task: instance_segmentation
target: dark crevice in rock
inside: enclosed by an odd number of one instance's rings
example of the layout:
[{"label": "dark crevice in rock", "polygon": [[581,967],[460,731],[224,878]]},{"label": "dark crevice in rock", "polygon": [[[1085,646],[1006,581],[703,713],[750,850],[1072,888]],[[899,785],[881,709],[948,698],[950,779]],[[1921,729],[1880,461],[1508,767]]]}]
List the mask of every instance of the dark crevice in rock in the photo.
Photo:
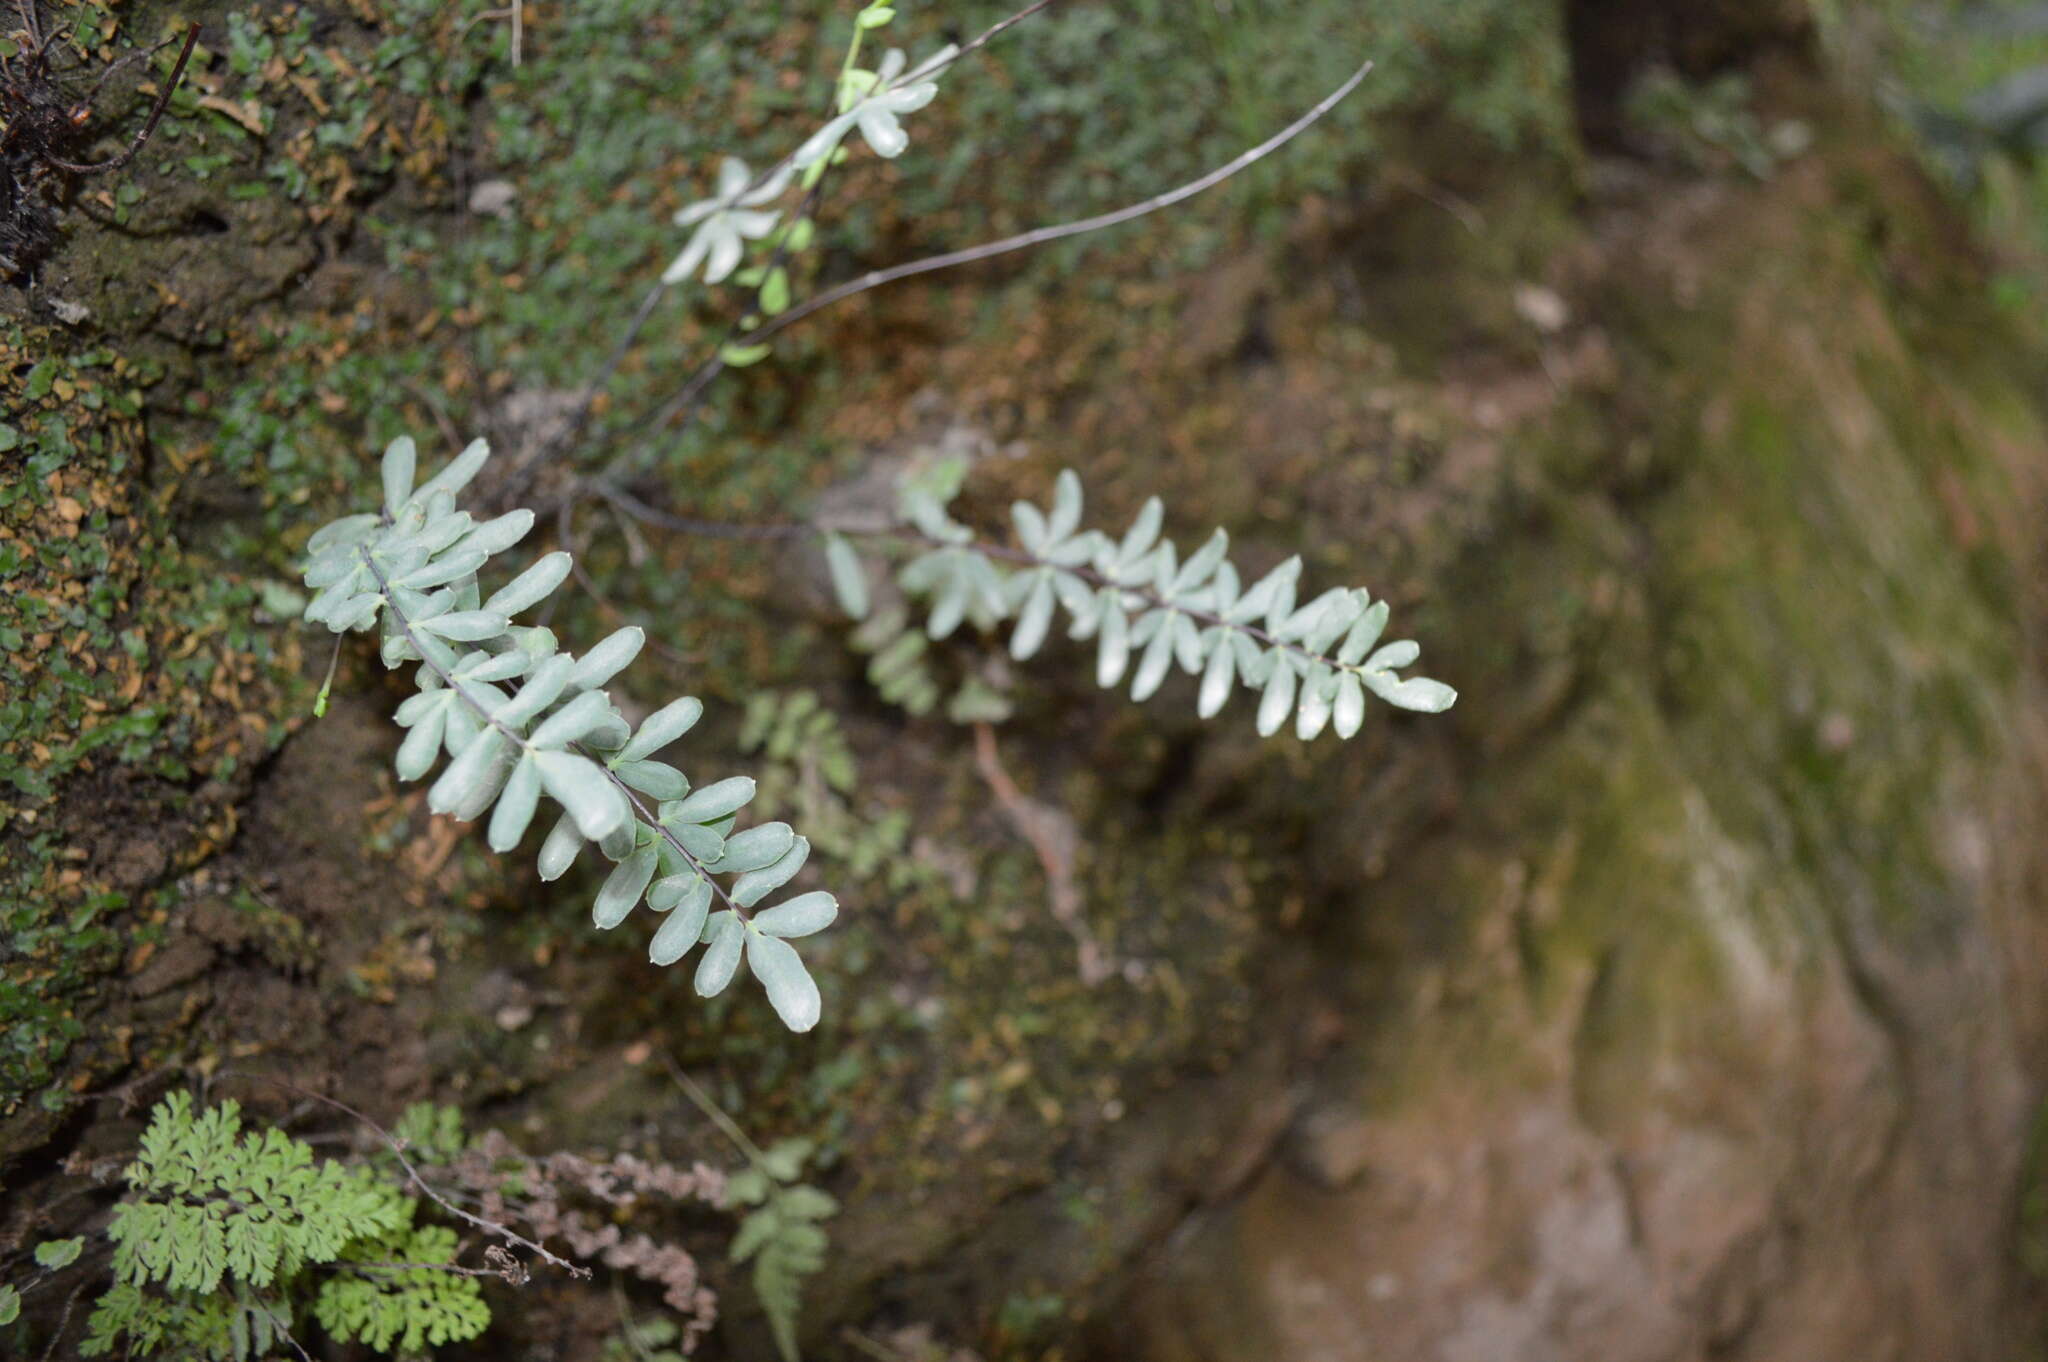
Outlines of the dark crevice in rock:
[{"label": "dark crevice in rock", "polygon": [[1813,56],[1814,28],[1803,0],[1681,0],[1677,3],[1645,3],[1641,0],[1567,0],[1566,27],[1576,114],[1582,136],[1591,148],[1602,151],[1627,151],[1624,108],[1630,87],[1641,73],[1661,65],[1694,80],[1753,63],[1766,53],[1791,54],[1805,60]]}]

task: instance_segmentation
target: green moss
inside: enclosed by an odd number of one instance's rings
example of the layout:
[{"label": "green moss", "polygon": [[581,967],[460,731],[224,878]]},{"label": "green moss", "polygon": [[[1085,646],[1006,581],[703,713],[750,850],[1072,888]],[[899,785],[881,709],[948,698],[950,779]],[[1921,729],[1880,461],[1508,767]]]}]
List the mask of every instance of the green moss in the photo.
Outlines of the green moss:
[{"label": "green moss", "polygon": [[86,865],[86,844],[124,836],[124,802],[104,796],[95,823],[75,820],[55,799],[68,780],[125,769],[170,782],[227,774],[269,735],[233,733],[244,693],[262,711],[264,690],[277,682],[278,650],[252,619],[249,588],[203,569],[169,535],[161,505],[134,485],[141,432],[142,381],[134,366],[105,350],[64,351],[52,333],[9,323],[0,327],[0,369],[21,376],[13,419],[22,467],[0,494],[0,898],[8,969],[0,997],[0,1113],[9,1111],[53,1078],[54,1065],[81,1027],[73,1011],[119,951],[125,895]]}]

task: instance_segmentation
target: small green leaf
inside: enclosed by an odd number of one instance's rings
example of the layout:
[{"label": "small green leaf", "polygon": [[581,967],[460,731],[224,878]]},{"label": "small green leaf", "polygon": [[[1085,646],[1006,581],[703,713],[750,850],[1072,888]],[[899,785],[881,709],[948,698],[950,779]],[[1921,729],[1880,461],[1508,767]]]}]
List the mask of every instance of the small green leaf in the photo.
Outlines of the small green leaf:
[{"label": "small green leaf", "polygon": [[633,788],[659,801],[676,800],[685,797],[689,790],[689,783],[682,773],[673,766],[654,761],[615,762],[613,768],[620,779]]},{"label": "small green leaf", "polygon": [[[421,624],[453,609],[459,595],[474,584],[474,572],[485,563],[485,555],[457,552],[428,564],[393,581],[393,601],[414,624]],[[424,594],[434,588],[452,585],[455,589]]]},{"label": "small green leaf", "polygon": [[475,527],[455,545],[456,552],[481,553],[488,557],[501,552],[519,542],[530,531],[535,519],[534,512],[521,507]]},{"label": "small green leaf", "polygon": [[538,871],[543,881],[555,880],[568,870],[580,852],[585,840],[573,816],[565,812],[545,840],[539,854]]},{"label": "small green leaf", "polygon": [[1112,592],[1104,591],[1099,598],[1100,625],[1097,672],[1098,685],[1104,688],[1116,685],[1127,668],[1130,650],[1127,619],[1121,604]]},{"label": "small green leaf", "polygon": [[0,1326],[11,1324],[19,1318],[21,1311],[21,1298],[18,1290],[11,1285],[0,1285]]},{"label": "small green leaf", "polygon": [[1379,601],[1372,604],[1351,627],[1338,651],[1337,660],[1347,666],[1356,664],[1377,641],[1384,630],[1389,614],[1386,601]]},{"label": "small green leaf", "polygon": [[[674,872],[672,859],[662,859],[663,868],[672,871],[663,878],[657,879],[648,890],[646,901],[651,910],[667,914],[686,898],[703,877],[693,867]],[[658,852],[668,849],[666,841],[656,844]]]},{"label": "small green leaf", "polygon": [[1142,656],[1132,684],[1131,697],[1134,702],[1141,703],[1153,695],[1168,673],[1173,660],[1173,616],[1157,617],[1157,624]]},{"label": "small green leaf", "polygon": [[1388,703],[1402,709],[1426,713],[1440,713],[1452,707],[1457,699],[1457,691],[1442,683],[1428,678],[1401,680],[1386,672],[1366,672],[1363,681]]},{"label": "small green leaf", "polygon": [[723,852],[724,838],[714,827],[694,823],[665,823],[669,831],[687,854],[700,862],[708,864],[716,861]]},{"label": "small green leaf", "polygon": [[42,1242],[34,1251],[34,1260],[41,1267],[48,1270],[57,1270],[69,1265],[78,1259],[82,1251],[83,1241],[82,1236],[65,1239]]},{"label": "small green leaf", "polygon": [[1228,533],[1219,527],[1212,534],[1210,539],[1180,567],[1166,594],[1170,597],[1178,597],[1205,584],[1223,561],[1228,547]]},{"label": "small green leaf", "polygon": [[413,493],[412,500],[424,505],[440,493],[455,494],[467,486],[488,460],[490,452],[486,440],[474,440],[446,467]]},{"label": "small green leaf", "polygon": [[551,594],[569,574],[573,563],[572,555],[557,550],[544,556],[484,602],[483,608],[509,617],[530,608]]},{"label": "small green leaf", "polygon": [[724,364],[733,368],[742,368],[752,366],[768,356],[771,352],[771,346],[765,343],[748,346],[733,344],[727,344],[720,349],[719,356]]},{"label": "small green leaf", "polygon": [[494,711],[493,716],[498,722],[516,728],[554,702],[567,686],[577,663],[571,655],[558,653],[547,658],[525,679],[518,692],[508,703]]},{"label": "small green leaf", "polygon": [[427,619],[414,621],[414,630],[460,642],[477,642],[494,638],[504,633],[510,622],[505,616],[491,611],[476,609],[450,612]]},{"label": "small green leaf", "polygon": [[696,791],[664,814],[664,820],[680,823],[708,823],[733,813],[753,799],[755,792],[755,782],[750,777],[736,776],[719,781]]},{"label": "small green leaf", "polygon": [[786,938],[799,938],[813,934],[829,926],[837,917],[837,901],[829,892],[818,890],[800,895],[762,911],[753,919],[756,930],[771,936]]},{"label": "small green leaf", "polygon": [[788,850],[769,865],[741,874],[734,883],[731,892],[732,899],[739,907],[751,907],[768,894],[784,885],[798,873],[808,858],[810,847],[808,839],[797,835]]},{"label": "small green leaf", "polygon": [[488,843],[494,851],[501,853],[510,852],[520,842],[535,812],[541,785],[540,775],[532,757],[527,756],[518,761],[500,796],[488,829]]},{"label": "small green leaf", "polygon": [[1357,674],[1348,671],[1339,676],[1337,692],[1333,705],[1333,725],[1340,738],[1349,739],[1357,733],[1362,725],[1365,708],[1362,685]]},{"label": "small green leaf", "polygon": [[1230,638],[1218,629],[1207,640],[1210,651],[1202,676],[1197,709],[1199,717],[1207,719],[1217,714],[1228,700],[1236,674],[1234,649]]},{"label": "small green leaf", "polygon": [[[774,1188],[773,1182],[766,1171],[755,1165],[732,1173],[727,1179],[726,1190],[728,1203],[740,1205],[759,1205]],[[730,1245],[727,1256],[732,1256]]]},{"label": "small green leaf", "polygon": [[828,532],[825,538],[825,553],[834,591],[840,606],[851,619],[860,620],[867,616],[870,606],[869,588],[865,570],[856,552],[840,534]]},{"label": "small green leaf", "polygon": [[627,805],[598,766],[586,758],[566,752],[541,752],[534,755],[546,791],[574,817],[578,829],[587,840],[600,840],[622,824],[630,814]]},{"label": "small green leaf", "polygon": [[712,895],[711,884],[700,876],[691,875],[692,884],[684,890],[683,896],[665,920],[650,944],[649,954],[650,962],[660,967],[673,964],[698,943],[705,924]]},{"label": "small green leaf", "polygon": [[600,930],[609,930],[621,923],[637,904],[651,881],[658,864],[658,853],[651,843],[636,850],[617,866],[607,878],[593,904],[593,921]]},{"label": "small green leaf", "polygon": [[946,717],[955,724],[1004,723],[1011,717],[1014,708],[1008,696],[986,683],[979,676],[968,676],[947,704]]},{"label": "small green leaf", "polygon": [[746,936],[746,951],[749,968],[761,983],[778,1015],[790,1030],[801,1033],[813,1029],[821,1016],[821,1001],[818,989],[794,948],[780,938],[753,932]]},{"label": "small green leaf", "polygon": [[1342,636],[1346,636],[1368,609],[1360,591],[1345,591],[1334,599],[1314,627],[1300,641],[1305,651],[1320,656]]},{"label": "small green leaf", "polygon": [[1022,605],[1011,641],[1011,654],[1016,660],[1023,661],[1035,654],[1044,641],[1051,622],[1055,603],[1054,589],[1048,573],[1040,576]]},{"label": "small green leaf", "polygon": [[815,1149],[814,1141],[801,1137],[793,1137],[779,1141],[767,1150],[760,1159],[761,1166],[780,1183],[792,1182],[800,1176],[805,1163]]},{"label": "small green leaf", "polygon": [[633,660],[644,646],[645,632],[637,626],[627,626],[606,637],[577,663],[569,679],[570,688],[577,690],[589,690],[603,685]]},{"label": "small green leaf", "polygon": [[1291,611],[1294,597],[1294,585],[1302,569],[1302,561],[1298,555],[1282,562],[1244,592],[1224,614],[1225,621],[1234,624],[1247,623],[1261,615]]},{"label": "small green leaf", "polygon": [[786,269],[778,266],[768,272],[759,294],[759,305],[764,313],[771,316],[781,313],[788,308],[791,298],[790,282]]},{"label": "small green leaf", "polygon": [[1136,563],[1139,558],[1148,553],[1156,541],[1163,522],[1163,503],[1156,495],[1148,498],[1117,548],[1117,561],[1127,567]]},{"label": "small green leaf", "polygon": [[607,720],[613,712],[605,692],[592,690],[577,696],[535,728],[527,740],[534,748],[546,750],[559,749],[583,738]]},{"label": "small green leaf", "polygon": [[1419,658],[1419,645],[1411,640],[1400,640],[1389,643],[1375,651],[1363,665],[1366,672],[1389,671],[1411,664]]},{"label": "small green leaf", "polygon": [[401,744],[396,757],[396,770],[401,780],[409,782],[420,779],[431,769],[440,752],[450,703],[451,697],[443,700],[441,706],[412,725]]},{"label": "small green leaf", "polygon": [[1267,682],[1257,717],[1257,730],[1260,736],[1267,737],[1276,733],[1294,706],[1298,678],[1291,665],[1283,658],[1276,657],[1272,674]]},{"label": "small green leaf", "polygon": [[1070,469],[1063,469],[1055,480],[1054,506],[1047,527],[1048,542],[1057,543],[1069,537],[1078,526],[1083,508],[1083,493],[1079,477]]},{"label": "small green leaf", "polygon": [[689,731],[703,714],[702,702],[694,697],[682,697],[647,718],[640,727],[636,735],[619,753],[620,760],[637,761],[648,758]]},{"label": "small green leaf", "polygon": [[885,5],[872,5],[857,14],[857,25],[864,30],[873,30],[887,25],[895,16],[895,8]]},{"label": "small green leaf", "polygon": [[789,824],[781,822],[770,822],[746,829],[727,839],[720,859],[712,868],[721,873],[742,873],[762,869],[774,863],[792,849],[796,840]]},{"label": "small green leaf", "polygon": [[1301,684],[1296,729],[1297,739],[1309,742],[1319,735],[1331,718],[1334,683],[1325,664],[1316,664],[1312,669],[1310,677]]},{"label": "small green leaf", "polygon": [[466,821],[478,817],[496,796],[508,772],[508,764],[501,760],[506,750],[506,741],[496,729],[484,729],[474,736],[429,789],[427,801],[430,810]]},{"label": "small green leaf", "polygon": [[319,558],[327,549],[353,546],[374,535],[380,523],[378,515],[370,513],[361,513],[340,518],[325,525],[310,537],[306,546],[306,554]]},{"label": "small green leaf", "polygon": [[714,997],[726,988],[735,973],[747,933],[736,914],[730,910],[724,910],[712,917],[705,931],[708,947],[703,956],[693,982],[696,992],[703,997]]}]

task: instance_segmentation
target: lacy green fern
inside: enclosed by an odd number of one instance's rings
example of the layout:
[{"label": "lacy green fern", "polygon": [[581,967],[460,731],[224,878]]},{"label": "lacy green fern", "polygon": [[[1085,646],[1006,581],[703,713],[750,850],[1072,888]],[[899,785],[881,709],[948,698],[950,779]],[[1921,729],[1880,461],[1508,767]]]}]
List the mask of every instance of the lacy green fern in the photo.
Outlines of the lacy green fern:
[{"label": "lacy green fern", "polygon": [[214,1292],[225,1274],[260,1289],[306,1264],[334,1260],[350,1237],[395,1226],[404,1201],[372,1175],[329,1162],[315,1162],[308,1146],[273,1129],[242,1135],[238,1107],[232,1100],[194,1116],[190,1096],[175,1092],[160,1105],[125,1176],[136,1195],[118,1206],[107,1233],[114,1242],[113,1269],[117,1280],[139,1286],[156,1281],[170,1291]]},{"label": "lacy green fern", "polygon": [[206,1295],[184,1293],[169,1296],[152,1293],[130,1283],[117,1283],[96,1305],[79,1352],[86,1356],[104,1356],[124,1342],[127,1355],[147,1356],[157,1354],[248,1362],[271,1355],[274,1347],[289,1336],[290,1305],[283,1297],[262,1295],[243,1288]]},{"label": "lacy green fern", "polygon": [[[475,1278],[433,1267],[452,1263],[456,1245],[452,1231],[412,1224],[418,1203],[372,1169],[315,1159],[309,1146],[272,1128],[246,1133],[234,1101],[197,1112],[188,1094],[177,1091],[160,1102],[124,1175],[131,1189],[109,1224],[114,1285],[94,1306],[82,1355],[171,1353],[234,1362],[267,1354],[277,1339],[288,1338],[297,1303],[313,1292],[313,1313],[331,1333],[385,1352],[474,1337],[489,1321]],[[338,1268],[315,1285],[306,1270],[316,1264]]]},{"label": "lacy green fern", "polygon": [[407,1353],[477,1336],[490,1320],[473,1278],[434,1268],[453,1264],[458,1248],[457,1235],[444,1225],[414,1226],[410,1222],[415,1203],[407,1201],[404,1223],[382,1234],[354,1239],[341,1256],[341,1262],[357,1265],[355,1272],[337,1275],[322,1283],[312,1305],[314,1316],[328,1333],[343,1341],[359,1340],[377,1351]]}]

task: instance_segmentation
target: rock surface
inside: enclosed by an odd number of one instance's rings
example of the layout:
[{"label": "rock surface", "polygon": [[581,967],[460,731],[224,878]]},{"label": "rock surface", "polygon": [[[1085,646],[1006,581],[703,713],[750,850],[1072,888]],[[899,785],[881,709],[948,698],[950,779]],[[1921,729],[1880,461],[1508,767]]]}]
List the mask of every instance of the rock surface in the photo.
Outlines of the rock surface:
[{"label": "rock surface", "polygon": [[[1325,1360],[1998,1358],[2028,1337],[2009,1226],[2039,1091],[2047,706],[2042,703],[2040,525],[2047,461],[2031,352],[1993,328],[1967,357],[1947,342],[1988,323],[1969,300],[1973,268],[1903,164],[1842,142],[1759,188],[1640,183],[1596,207],[1559,283],[1619,368],[1592,390],[1572,382],[1502,434],[1491,457],[1508,480],[1539,450],[1585,439],[1573,408],[1594,403],[1624,479],[1542,489],[1523,527],[1503,523],[1459,580],[1467,658],[1489,669],[1465,694],[1457,813],[1344,903],[1324,961],[1347,1005],[1341,1047],[1317,1068],[1260,1173],[1153,1248],[1104,1357]],[[1377,822],[1375,809],[1334,799],[1332,824]],[[1531,692],[1559,697],[1524,725],[1512,717]],[[1532,634],[1543,612],[1559,616],[1560,647]]]}]

